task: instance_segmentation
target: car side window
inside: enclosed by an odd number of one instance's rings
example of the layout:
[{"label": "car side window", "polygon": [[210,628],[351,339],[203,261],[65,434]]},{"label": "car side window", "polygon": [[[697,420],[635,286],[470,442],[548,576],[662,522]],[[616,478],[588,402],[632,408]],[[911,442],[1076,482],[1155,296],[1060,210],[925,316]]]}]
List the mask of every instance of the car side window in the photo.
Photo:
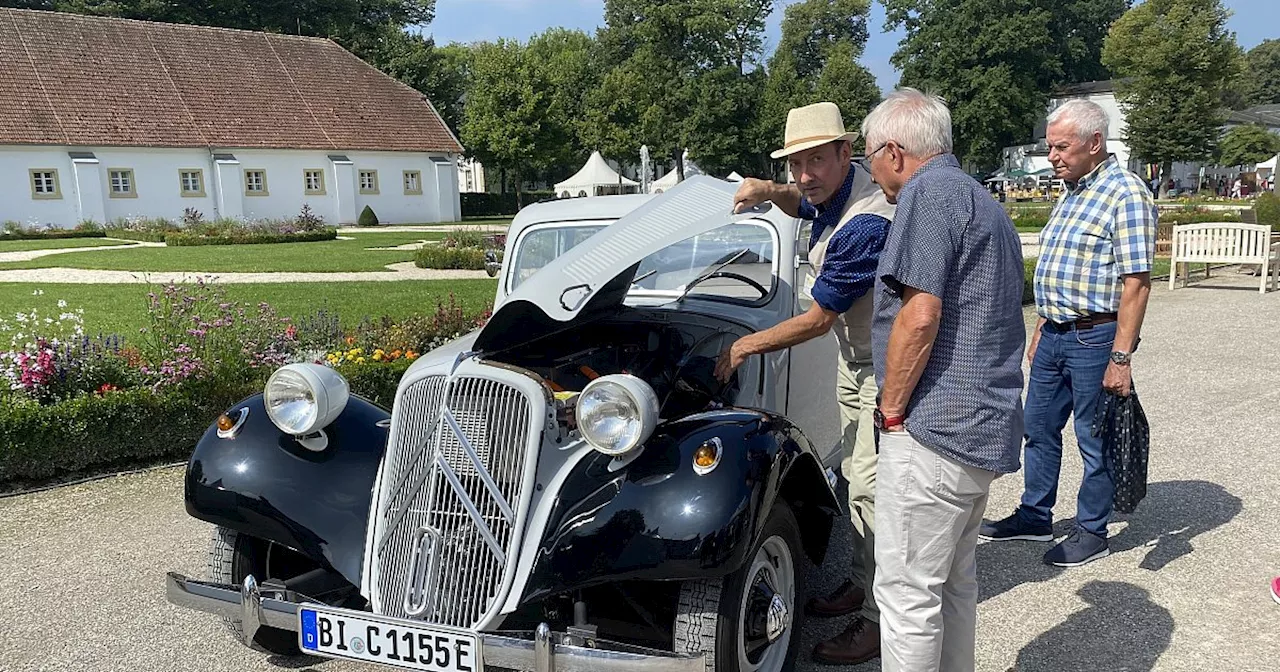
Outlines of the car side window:
[{"label": "car side window", "polygon": [[804,220],[802,219],[798,228],[798,235],[796,243],[796,251],[799,258],[802,263],[808,263],[813,224],[813,220]]},{"label": "car side window", "polygon": [[591,226],[580,226],[549,228],[528,232],[521,241],[519,249],[515,253],[515,262],[511,279],[511,291],[516,288],[536,272],[558,257],[589,238],[605,226],[593,225]]},{"label": "car side window", "polygon": [[671,245],[645,258],[641,263],[636,275],[643,280],[636,284],[639,289],[660,292],[679,292],[702,274],[732,260],[723,270],[740,278],[717,278],[699,283],[690,290],[691,295],[753,301],[762,298],[760,291],[741,279],[745,277],[770,293],[774,284],[774,267],[775,245],[771,229],[761,224],[744,221],[723,226]]}]

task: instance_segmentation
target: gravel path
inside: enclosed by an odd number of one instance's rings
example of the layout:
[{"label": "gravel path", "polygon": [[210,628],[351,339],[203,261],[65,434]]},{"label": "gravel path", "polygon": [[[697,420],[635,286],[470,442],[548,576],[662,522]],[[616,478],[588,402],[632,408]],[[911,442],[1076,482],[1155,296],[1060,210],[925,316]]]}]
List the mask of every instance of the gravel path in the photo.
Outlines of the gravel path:
[{"label": "gravel path", "polygon": [[59,254],[79,252],[139,248],[140,247],[165,247],[165,243],[158,243],[139,241],[135,243],[123,243],[119,245],[94,246],[90,247],[57,248],[9,252],[0,252],[0,263],[19,262],[27,261],[42,257]]},{"label": "gravel path", "polygon": [[[1280,470],[1276,465],[1280,420],[1280,348],[1275,347],[1275,325],[1280,324],[1280,292],[1259,296],[1249,278],[1230,270],[1172,293],[1157,284],[1134,371],[1152,427],[1151,491],[1137,512],[1113,525],[1112,556],[1079,569],[1058,570],[1039,563],[1047,544],[1015,542],[979,546],[980,611],[977,670],[996,672],[1271,671],[1280,659],[1280,638],[1275,636],[1280,610],[1267,593],[1267,579],[1280,572],[1280,539],[1274,533],[1280,514]],[[91,670],[95,672],[257,671],[372,672],[374,668],[324,661],[274,659],[245,649],[229,639],[215,619],[167,605],[162,590],[164,570],[203,575],[208,526],[185,515],[182,503],[182,469],[166,469],[0,500],[0,607],[6,635],[0,638],[0,669],[10,672]],[[826,564],[809,572],[812,593],[839,583],[847,562],[848,524],[840,524]],[[841,629],[842,621],[808,621],[798,671],[830,669],[873,672],[878,662],[852,668],[821,668],[809,660],[811,646]],[[1016,505],[1021,489],[1021,475],[999,478],[993,486],[988,515],[1003,516]],[[1072,517],[1081,464],[1070,448],[1064,462],[1059,517]]]}]

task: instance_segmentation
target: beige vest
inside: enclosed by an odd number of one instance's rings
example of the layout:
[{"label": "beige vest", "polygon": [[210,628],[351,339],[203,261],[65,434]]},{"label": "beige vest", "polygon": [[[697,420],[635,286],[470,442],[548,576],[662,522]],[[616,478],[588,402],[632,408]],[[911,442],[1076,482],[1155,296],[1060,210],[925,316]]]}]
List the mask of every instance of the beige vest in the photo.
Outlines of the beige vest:
[{"label": "beige vest", "polygon": [[[856,216],[862,214],[876,214],[892,221],[895,210],[894,206],[889,204],[879,186],[873,183],[866,171],[857,170],[851,192],[838,224],[823,231],[809,253],[810,269],[803,286],[802,296],[808,301],[812,300],[811,291],[817,276],[820,275],[828,244],[833,235],[848,224]],[[833,327],[839,346],[841,357],[847,362],[864,365],[872,362],[871,331],[874,291],[869,291],[853,303],[850,309],[838,317]]]}]

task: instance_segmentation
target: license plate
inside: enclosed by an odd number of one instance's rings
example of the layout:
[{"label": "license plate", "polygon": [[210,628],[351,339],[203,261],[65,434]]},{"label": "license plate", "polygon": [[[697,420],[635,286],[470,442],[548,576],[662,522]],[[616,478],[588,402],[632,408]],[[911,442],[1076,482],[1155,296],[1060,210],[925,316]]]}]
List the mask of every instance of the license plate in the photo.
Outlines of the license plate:
[{"label": "license plate", "polygon": [[376,663],[429,672],[482,672],[484,668],[479,636],[472,631],[438,626],[427,626],[411,621],[379,617],[368,613],[308,605],[298,610],[300,646],[304,652],[326,656]]}]

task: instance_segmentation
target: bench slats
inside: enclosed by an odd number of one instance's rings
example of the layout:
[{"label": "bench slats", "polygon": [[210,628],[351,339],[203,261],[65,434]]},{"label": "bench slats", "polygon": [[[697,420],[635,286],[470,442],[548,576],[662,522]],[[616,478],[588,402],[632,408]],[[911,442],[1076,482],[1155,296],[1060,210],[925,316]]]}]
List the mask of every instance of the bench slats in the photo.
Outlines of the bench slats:
[{"label": "bench slats", "polygon": [[1280,245],[1273,246],[1271,242],[1271,228],[1266,225],[1239,223],[1203,223],[1174,226],[1172,231],[1170,288],[1175,288],[1179,263],[1260,264],[1261,270],[1260,293],[1265,293],[1269,278],[1274,289],[1280,274]]}]

